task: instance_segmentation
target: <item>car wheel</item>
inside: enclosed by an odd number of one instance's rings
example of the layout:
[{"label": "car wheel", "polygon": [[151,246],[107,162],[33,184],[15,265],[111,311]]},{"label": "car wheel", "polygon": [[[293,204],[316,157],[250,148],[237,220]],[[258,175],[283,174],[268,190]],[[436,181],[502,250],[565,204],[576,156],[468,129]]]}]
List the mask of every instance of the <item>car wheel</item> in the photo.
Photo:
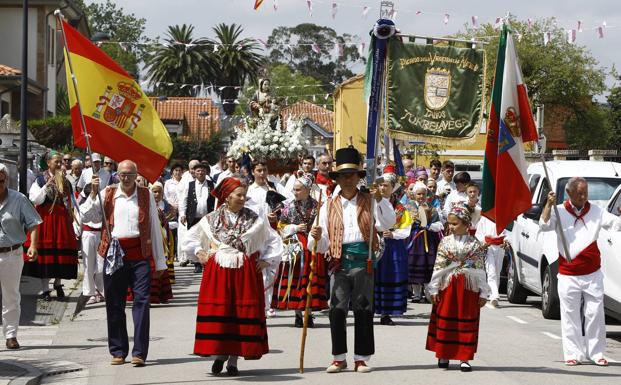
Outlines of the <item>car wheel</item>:
[{"label": "car wheel", "polygon": [[557,269],[556,265],[552,266],[549,265],[545,267],[542,283],[542,313],[544,318],[549,319],[560,319],[560,306],[557,288]]},{"label": "car wheel", "polygon": [[529,293],[519,282],[517,271],[516,263],[514,254],[511,252],[511,258],[508,269],[507,288],[507,298],[510,303],[521,304],[525,303]]}]

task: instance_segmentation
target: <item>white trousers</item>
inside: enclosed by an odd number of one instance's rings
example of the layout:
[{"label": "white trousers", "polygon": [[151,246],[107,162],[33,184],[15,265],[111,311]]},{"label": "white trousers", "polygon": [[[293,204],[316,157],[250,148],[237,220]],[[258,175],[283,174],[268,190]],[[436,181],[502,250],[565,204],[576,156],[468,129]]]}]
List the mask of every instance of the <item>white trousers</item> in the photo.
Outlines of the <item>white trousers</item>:
[{"label": "white trousers", "polygon": [[487,274],[487,281],[491,289],[491,294],[489,300],[498,300],[499,296],[500,273],[501,273],[504,256],[504,249],[497,245],[491,245],[488,249],[486,257],[485,265]]},{"label": "white trousers", "polygon": [[271,307],[271,305],[276,276],[277,274],[278,265],[275,267],[269,266],[262,271],[263,275],[263,279],[265,294],[265,311],[268,311]]},{"label": "white trousers", "polygon": [[22,256],[22,247],[18,249],[0,254],[0,283],[2,295],[2,321],[3,333],[6,339],[12,338],[16,338],[18,329],[21,311],[20,304],[21,299],[20,290],[20,280],[24,263]]},{"label": "white trousers", "polygon": [[101,232],[91,231],[82,231],[82,253],[84,269],[83,289],[81,293],[85,296],[94,296],[98,291],[102,294],[104,294],[103,274],[104,258],[98,256],[97,250],[101,239]]},{"label": "white trousers", "polygon": [[180,263],[189,261],[191,262],[189,258],[187,254],[183,251],[182,246],[184,242],[184,239],[187,233],[187,227],[180,222],[177,231],[177,256],[178,260]]},{"label": "white trousers", "polygon": [[[579,361],[587,359],[594,361],[603,358],[606,344],[605,316],[603,302],[604,298],[603,275],[601,269],[591,274],[578,276],[558,275],[558,290],[560,305],[563,351],[565,360],[575,359]],[[581,302],[582,297],[584,302],[585,335],[582,337]]]}]

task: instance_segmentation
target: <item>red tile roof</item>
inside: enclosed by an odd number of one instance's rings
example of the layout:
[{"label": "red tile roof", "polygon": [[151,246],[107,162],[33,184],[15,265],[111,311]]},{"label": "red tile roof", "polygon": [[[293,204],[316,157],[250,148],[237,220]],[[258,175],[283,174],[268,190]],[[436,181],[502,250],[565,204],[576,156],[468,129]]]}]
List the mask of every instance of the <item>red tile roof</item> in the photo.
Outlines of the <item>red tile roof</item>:
[{"label": "red tile roof", "polygon": [[[208,139],[210,135],[220,129],[220,109],[216,106],[211,98],[181,97],[167,97],[164,101],[157,97],[150,97],[150,101],[158,113],[162,121],[175,121],[184,122],[184,130],[181,138],[188,140],[204,140]],[[208,116],[202,116],[199,114],[207,112]]]},{"label": "red tile roof", "polygon": [[0,76],[14,76],[21,75],[21,70],[10,67],[6,65],[0,64]]},{"label": "red tile roof", "polygon": [[323,128],[327,133],[334,133],[334,112],[313,103],[304,100],[283,108],[281,113],[285,120],[289,116],[296,118],[308,118]]}]

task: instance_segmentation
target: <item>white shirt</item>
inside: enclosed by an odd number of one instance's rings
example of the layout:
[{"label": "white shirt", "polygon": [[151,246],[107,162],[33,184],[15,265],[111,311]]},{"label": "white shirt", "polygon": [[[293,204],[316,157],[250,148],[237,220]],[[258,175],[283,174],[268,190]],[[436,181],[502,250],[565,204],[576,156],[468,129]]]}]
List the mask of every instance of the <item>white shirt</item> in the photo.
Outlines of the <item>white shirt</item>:
[{"label": "white shirt", "polygon": [[[139,228],[138,215],[139,213],[137,187],[130,197],[126,195],[119,186],[116,191],[113,198],[115,200],[114,209],[114,225],[111,233],[112,237],[121,238],[135,238],[140,236]],[[152,253],[155,263],[157,272],[167,268],[163,245],[163,241],[159,218],[155,201],[151,192],[149,191],[150,236],[152,247]],[[79,209],[83,216],[83,220],[93,222],[102,222],[102,206],[97,196],[93,200],[90,195]],[[105,196],[104,192],[101,196]]]},{"label": "white shirt", "polygon": [[444,192],[447,187],[451,189],[451,192],[456,191],[456,187],[455,183],[451,180],[450,182],[447,182],[444,177],[440,174],[436,183],[437,185],[437,194],[440,194]]},{"label": "white shirt", "polygon": [[[364,237],[358,226],[357,209],[357,201],[358,193],[353,198],[349,200],[339,195],[334,197],[334,199],[341,199],[341,203],[343,208],[343,225],[344,229],[343,240],[343,244],[347,244],[359,242],[364,242]],[[380,232],[390,229],[396,222],[396,215],[393,207],[389,200],[383,198],[380,202],[371,203],[374,208],[375,227]],[[326,201],[322,206],[320,210],[319,226],[322,228],[322,236],[317,245],[317,252],[324,253],[328,251],[329,247],[328,226],[328,205],[331,201]],[[308,245],[309,249],[313,248],[315,241],[311,236],[308,241]]]},{"label": "white shirt", "polygon": [[[93,168],[83,169],[81,176],[76,183],[76,187],[77,187],[83,190],[85,186],[91,182],[93,174]],[[99,177],[99,191],[101,191],[107,187],[110,181],[111,175],[104,167],[100,168],[98,173]]]},{"label": "white shirt", "polygon": [[[206,178],[202,183],[195,179],[195,191],[197,202],[196,216],[201,217],[207,214],[207,200],[209,197],[210,192]],[[178,206],[179,208],[179,217],[185,217],[187,208],[187,199],[189,191],[189,183],[185,185],[182,192],[179,196]]]},{"label": "white shirt", "polygon": [[215,183],[216,186],[220,184],[224,178],[225,178],[232,175],[233,173],[229,170],[231,169],[227,169],[219,174],[217,181]]},{"label": "white shirt", "polygon": [[[267,183],[264,185],[258,185],[256,182],[248,187],[247,196],[257,203],[262,202],[266,202],[266,196],[267,192],[271,189]],[[288,199],[292,199],[292,193],[287,191],[280,183],[274,183],[275,191],[284,196]]]},{"label": "white shirt", "polygon": [[164,197],[168,203],[178,208],[179,194],[179,188],[182,180],[177,181],[176,179],[172,178],[165,182],[164,187]]}]

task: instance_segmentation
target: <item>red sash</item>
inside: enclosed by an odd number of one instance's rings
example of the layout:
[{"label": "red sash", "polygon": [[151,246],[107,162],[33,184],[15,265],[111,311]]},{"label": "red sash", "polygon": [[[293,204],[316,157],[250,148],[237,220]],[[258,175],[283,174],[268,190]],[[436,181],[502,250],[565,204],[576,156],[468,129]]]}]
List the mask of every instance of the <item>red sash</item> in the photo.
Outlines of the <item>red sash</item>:
[{"label": "red sash", "polygon": [[336,186],[335,182],[331,179],[326,177],[320,173],[317,173],[316,178],[316,183],[319,185],[326,185],[327,187],[326,193],[329,198],[332,194]]},{"label": "red sash", "polygon": [[502,245],[504,241],[504,236],[497,237],[485,236],[485,242],[486,244],[495,245]]},{"label": "red sash", "polygon": [[567,262],[567,260],[559,254],[559,274],[574,276],[590,274],[600,269],[601,265],[601,254],[596,241],[595,241],[573,258],[571,263]]}]

